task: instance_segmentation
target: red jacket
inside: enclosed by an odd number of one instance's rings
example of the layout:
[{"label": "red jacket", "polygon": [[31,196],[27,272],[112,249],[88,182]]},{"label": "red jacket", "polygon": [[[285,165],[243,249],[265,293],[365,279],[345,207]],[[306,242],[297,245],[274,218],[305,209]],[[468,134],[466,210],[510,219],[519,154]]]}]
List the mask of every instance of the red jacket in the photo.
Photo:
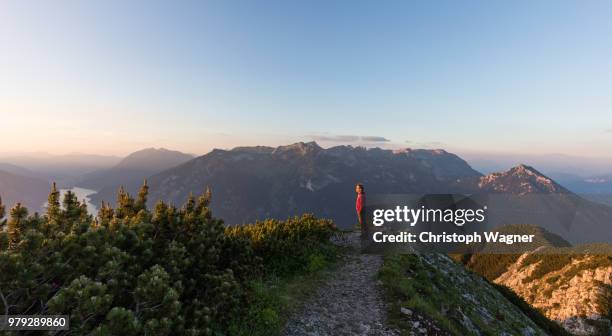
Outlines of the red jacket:
[{"label": "red jacket", "polygon": [[361,193],[357,195],[356,204],[356,211],[359,213],[361,213],[363,209],[364,211],[365,205],[365,193]]}]

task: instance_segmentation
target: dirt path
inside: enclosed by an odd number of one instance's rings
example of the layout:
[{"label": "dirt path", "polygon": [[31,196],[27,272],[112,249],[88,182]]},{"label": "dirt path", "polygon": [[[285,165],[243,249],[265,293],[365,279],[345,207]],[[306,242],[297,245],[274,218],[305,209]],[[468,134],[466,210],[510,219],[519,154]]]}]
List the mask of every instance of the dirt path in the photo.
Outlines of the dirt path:
[{"label": "dirt path", "polygon": [[301,311],[288,322],[284,335],[296,336],[307,335],[369,335],[392,336],[399,335],[398,331],[385,326],[387,308],[384,300],[382,285],[377,279],[377,275],[382,263],[382,257],[378,255],[363,255],[359,253],[359,234],[350,234],[346,236],[346,240],[338,243],[352,247],[346,255],[341,266],[332,274],[326,282],[305,304]]}]

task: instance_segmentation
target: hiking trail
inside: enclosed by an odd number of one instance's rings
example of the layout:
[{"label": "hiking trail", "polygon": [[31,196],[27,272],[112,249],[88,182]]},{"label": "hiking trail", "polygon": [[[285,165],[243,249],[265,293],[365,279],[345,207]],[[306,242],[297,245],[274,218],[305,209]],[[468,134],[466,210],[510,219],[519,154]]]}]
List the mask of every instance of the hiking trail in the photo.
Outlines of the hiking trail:
[{"label": "hiking trail", "polygon": [[324,285],[317,290],[311,297],[307,298],[305,304],[297,314],[290,319],[285,328],[284,335],[291,336],[314,335],[353,335],[396,336],[400,332],[386,325],[387,310],[382,283],[376,278],[383,261],[380,255],[361,254],[359,250],[360,238],[359,233],[348,233],[341,239],[335,240],[336,244],[348,247],[349,251],[341,257],[340,265],[327,279]]}]

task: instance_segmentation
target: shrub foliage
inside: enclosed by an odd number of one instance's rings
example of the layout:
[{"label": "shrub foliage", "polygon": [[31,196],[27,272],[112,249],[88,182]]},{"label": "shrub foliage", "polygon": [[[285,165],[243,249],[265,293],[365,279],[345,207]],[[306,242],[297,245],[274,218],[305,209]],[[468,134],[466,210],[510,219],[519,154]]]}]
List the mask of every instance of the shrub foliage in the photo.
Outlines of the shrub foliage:
[{"label": "shrub foliage", "polygon": [[219,219],[212,217],[209,205],[212,194],[208,191],[197,197],[191,196],[181,208],[159,201],[152,211],[146,208],[148,188],[145,182],[135,199],[122,189],[118,192],[116,209],[104,203],[95,217],[87,213],[85,202],[79,202],[73,193],[67,191],[62,200],[54,184],[50,193],[45,215],[28,215],[28,210],[19,204],[12,208],[4,221],[5,209],[0,200],[0,314],[70,314],[70,334],[119,335],[208,335],[224,333],[230,321],[244,309],[251,293],[250,283],[271,272],[291,272],[306,267],[309,256],[307,247],[327,245],[334,228],[332,222],[307,215],[283,221],[269,220],[251,225],[229,228]]}]

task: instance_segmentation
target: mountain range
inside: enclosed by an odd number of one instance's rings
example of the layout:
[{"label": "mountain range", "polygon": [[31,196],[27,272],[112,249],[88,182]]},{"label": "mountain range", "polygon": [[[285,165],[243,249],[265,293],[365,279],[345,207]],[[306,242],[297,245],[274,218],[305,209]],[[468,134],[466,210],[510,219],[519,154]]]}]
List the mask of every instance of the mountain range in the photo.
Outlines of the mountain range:
[{"label": "mountain range", "polygon": [[49,181],[54,181],[63,186],[72,183],[73,179],[84,174],[94,171],[109,168],[121,161],[119,157],[114,156],[73,153],[61,155],[54,155],[46,153],[0,153],[0,167],[5,166],[13,166],[8,170],[17,168],[22,170],[21,175],[30,176],[33,174],[37,177]]},{"label": "mountain range", "polygon": [[592,242],[607,242],[612,235],[612,208],[602,204],[589,201],[572,192],[532,167],[524,165],[519,165],[504,172],[490,174],[475,178],[471,177],[458,180],[457,184],[463,193],[487,193],[490,210],[487,219],[490,227],[496,227],[513,224],[528,224],[537,225],[561,236],[572,244]]},{"label": "mountain range", "polygon": [[193,159],[192,155],[162,148],[147,148],[130,154],[124,158],[113,167],[86,174],[74,183],[77,187],[92,189],[98,192],[90,197],[94,204],[99,204],[102,200],[111,202],[115,200],[115,196],[119,187],[123,186],[128,192],[134,193],[148,176],[165,170]]},{"label": "mountain range", "polygon": [[554,173],[550,175],[557,181],[569,189],[578,194],[582,197],[598,203],[604,204],[612,207],[612,173],[597,175],[581,176],[573,174],[561,173]]},{"label": "mountain range", "polygon": [[366,194],[441,193],[488,194],[503,212],[493,213],[489,221],[494,226],[513,224],[535,224],[559,234],[572,243],[592,242],[612,236],[612,208],[583,199],[530,166],[519,165],[504,172],[483,175],[470,167],[468,163],[457,156],[442,150],[388,150],[346,146],[339,146],[325,149],[313,142],[275,147],[238,147],[231,150],[216,150],[150,177],[151,203],[159,199],[178,204],[184,202],[191,192],[195,193],[211,186],[213,194],[212,210],[231,225],[250,222],[267,218],[284,218],[306,212],[333,219],[341,227],[352,227],[356,221],[354,210],[354,184],[360,182],[365,185]]},{"label": "mountain range", "polygon": [[229,224],[239,224],[266,218],[283,218],[305,212],[311,212],[323,217],[334,219],[342,227],[352,226],[356,220],[353,211],[355,199],[354,186],[357,182],[363,183],[368,193],[387,193],[448,192],[454,181],[461,177],[476,177],[481,175],[457,156],[441,150],[408,150],[396,151],[346,146],[339,146],[325,149],[313,142],[306,143],[302,142],[286,146],[273,147],[240,147],[229,150],[216,150],[149,178],[151,203],[160,198],[175,204],[182,203],[191,192],[197,192],[208,186],[212,187],[213,197],[212,209]]},{"label": "mountain range", "polygon": [[2,199],[2,203],[7,206],[7,210],[18,202],[27,207],[32,212],[41,210],[44,203],[45,202],[50,189],[50,184],[46,181],[42,179],[30,176],[25,176],[2,170],[0,170],[0,196]]},{"label": "mountain range", "polygon": [[[306,212],[333,219],[340,227],[352,227],[356,221],[354,211],[354,184],[360,182],[366,186],[366,194],[437,193],[491,194],[491,202],[495,201],[508,209],[520,210],[491,215],[489,222],[495,226],[521,223],[536,224],[561,235],[572,243],[590,242],[600,238],[612,236],[611,225],[601,223],[612,223],[612,210],[607,206],[585,200],[532,167],[525,165],[519,165],[503,172],[483,175],[458,156],[443,150],[406,149],[392,150],[346,146],[323,148],[314,142],[300,143],[276,147],[239,147],[229,150],[216,149],[205,155],[195,158],[191,155],[172,150],[149,148],[134,152],[110,167],[83,174],[69,185],[97,191],[90,198],[93,205],[99,205],[102,201],[113,202],[120,185],[133,195],[146,178],[150,187],[150,206],[159,199],[180,205],[192,192],[196,193],[210,186],[214,195],[212,207],[217,215],[231,225],[246,223],[267,218],[284,218]],[[21,196],[28,198],[32,208],[39,209],[34,203],[45,199],[49,190],[40,188],[27,188]],[[37,172],[14,165],[5,164],[0,167],[23,178],[27,177],[43,183]],[[4,190],[0,189],[6,203],[13,200]]]}]

